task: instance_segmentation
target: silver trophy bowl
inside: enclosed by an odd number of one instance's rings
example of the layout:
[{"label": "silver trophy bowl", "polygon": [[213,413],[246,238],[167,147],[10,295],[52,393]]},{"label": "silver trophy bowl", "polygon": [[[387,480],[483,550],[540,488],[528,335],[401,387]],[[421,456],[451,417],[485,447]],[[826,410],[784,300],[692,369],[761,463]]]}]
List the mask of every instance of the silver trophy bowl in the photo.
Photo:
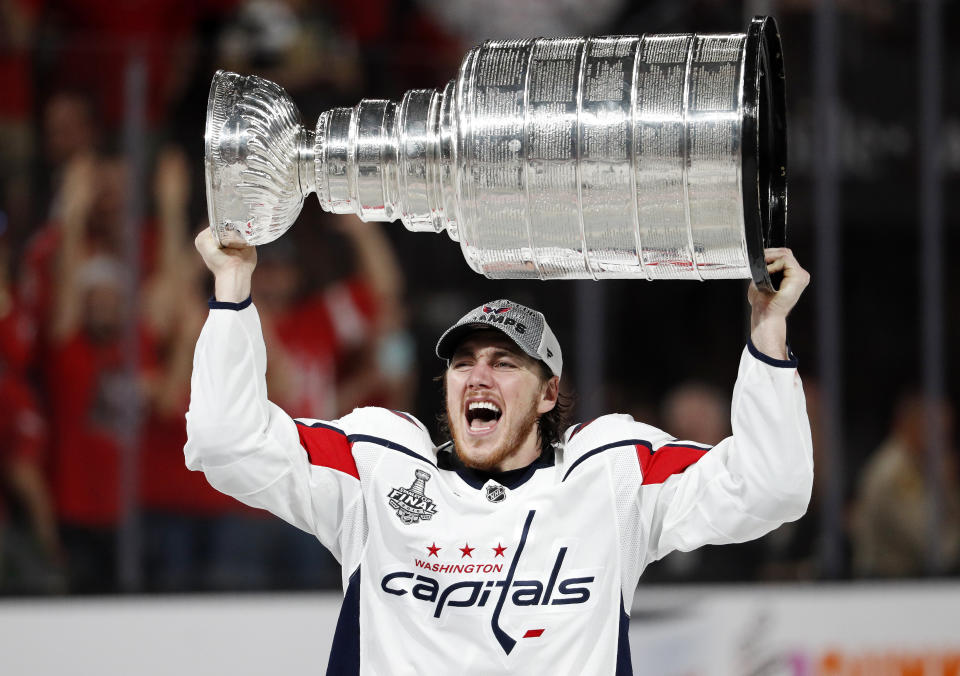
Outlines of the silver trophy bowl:
[{"label": "silver trophy bowl", "polygon": [[293,224],[307,195],[316,191],[323,210],[379,221],[401,220],[410,231],[448,232],[473,270],[492,278],[596,278],[692,279],[751,278],[763,289],[773,289],[763,258],[763,248],[784,245],[786,217],[786,134],[783,57],[775,20],[757,16],[741,34],[685,34],[489,41],[467,53],[456,77],[442,90],[409,90],[399,102],[366,99],[353,108],[336,108],[320,114],[314,132],[303,127],[296,107],[281,87],[262,78],[218,71],[209,95],[205,141],[205,163],[210,226],[221,246],[258,245],[277,239]]}]

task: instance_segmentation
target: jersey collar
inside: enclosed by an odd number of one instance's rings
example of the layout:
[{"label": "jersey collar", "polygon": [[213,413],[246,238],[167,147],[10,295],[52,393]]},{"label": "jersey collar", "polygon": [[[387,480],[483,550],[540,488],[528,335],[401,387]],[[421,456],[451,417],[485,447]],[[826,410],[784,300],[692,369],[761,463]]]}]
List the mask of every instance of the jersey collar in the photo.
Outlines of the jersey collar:
[{"label": "jersey collar", "polygon": [[538,456],[532,463],[524,467],[502,472],[477,470],[464,465],[456,453],[452,440],[438,447],[437,464],[439,469],[455,471],[467,484],[478,490],[484,486],[488,481],[493,480],[509,489],[514,490],[532,478],[537,470],[554,466],[555,462],[555,454],[552,448]]}]

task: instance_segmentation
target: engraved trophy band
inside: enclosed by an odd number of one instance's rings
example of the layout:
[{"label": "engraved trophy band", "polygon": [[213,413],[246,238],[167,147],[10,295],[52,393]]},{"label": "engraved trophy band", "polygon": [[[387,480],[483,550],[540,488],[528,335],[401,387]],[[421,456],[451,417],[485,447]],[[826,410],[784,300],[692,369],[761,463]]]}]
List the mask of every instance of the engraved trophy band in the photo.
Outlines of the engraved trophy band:
[{"label": "engraved trophy band", "polygon": [[221,245],[256,245],[274,240],[293,224],[307,195],[316,191],[323,210],[379,221],[401,220],[410,231],[448,232],[472,269],[491,278],[595,278],[691,279],[752,278],[764,289],[772,288],[763,258],[764,247],[784,245],[786,217],[786,134],[783,61],[779,33],[772,17],[756,17],[743,34],[673,34],[488,41],[468,52],[456,76],[443,90],[409,90],[399,102],[365,99],[353,107],[324,111],[312,130],[301,125],[299,112],[282,87],[260,78],[220,71],[214,77],[208,101],[205,158],[210,226]]}]

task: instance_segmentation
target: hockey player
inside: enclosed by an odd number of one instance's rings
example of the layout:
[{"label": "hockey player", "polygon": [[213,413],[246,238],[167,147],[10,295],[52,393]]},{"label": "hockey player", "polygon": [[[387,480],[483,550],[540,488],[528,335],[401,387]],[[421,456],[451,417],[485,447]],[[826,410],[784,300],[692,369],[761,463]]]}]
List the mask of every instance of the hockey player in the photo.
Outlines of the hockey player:
[{"label": "hockey player", "polygon": [[422,424],[407,414],[376,408],[358,409],[334,422],[292,418],[269,401],[265,383],[266,354],[249,287],[257,256],[254,249],[219,249],[206,229],[195,243],[215,278],[215,298],[195,352],[186,454],[188,467],[204,471],[212,486],[248,504],[266,509],[316,536],[340,560],[345,596],[328,664],[328,674],[631,674],[627,617],[643,567],[672,551],[753,539],[805,513],[812,485],[812,449],[801,383],[786,345],[786,318],[810,279],[787,248],[767,251],[768,270],[784,272],[779,292],[767,296],[751,285],[752,325],[732,396],[732,435],[712,448],[682,440],[623,415],[609,415],[570,428],[554,440],[548,422],[557,403],[562,364],[561,349],[542,314],[508,301],[489,302],[464,316],[441,337],[436,351],[445,361],[446,415],[453,442],[437,447]]}]

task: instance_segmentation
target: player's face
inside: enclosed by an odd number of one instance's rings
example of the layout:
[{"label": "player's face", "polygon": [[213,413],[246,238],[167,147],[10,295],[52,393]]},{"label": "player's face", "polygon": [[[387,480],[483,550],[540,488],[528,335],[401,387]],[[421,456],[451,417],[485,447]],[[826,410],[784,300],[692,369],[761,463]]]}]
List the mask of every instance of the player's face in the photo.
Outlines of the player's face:
[{"label": "player's face", "polygon": [[450,430],[459,456],[466,465],[479,469],[504,471],[524,466],[535,459],[539,453],[537,418],[555,407],[558,387],[558,378],[542,379],[538,362],[521,352],[509,339],[494,331],[480,331],[464,340],[454,353],[445,375],[447,412]]}]

